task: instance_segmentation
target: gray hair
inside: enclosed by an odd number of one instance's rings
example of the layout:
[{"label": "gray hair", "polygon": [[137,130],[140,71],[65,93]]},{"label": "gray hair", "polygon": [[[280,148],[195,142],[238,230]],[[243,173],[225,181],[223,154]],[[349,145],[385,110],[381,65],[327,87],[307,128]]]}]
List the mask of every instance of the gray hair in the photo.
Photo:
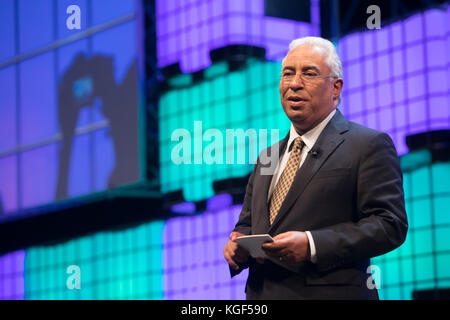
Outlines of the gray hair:
[{"label": "gray hair", "polygon": [[[304,37],[293,40],[289,45],[289,52],[298,47],[304,45],[309,45],[324,53],[326,56],[325,62],[329,67],[331,71],[331,75],[334,77],[341,78],[343,77],[342,64],[334,46],[333,43],[326,39],[319,37]],[[284,62],[285,57],[282,61]]]}]

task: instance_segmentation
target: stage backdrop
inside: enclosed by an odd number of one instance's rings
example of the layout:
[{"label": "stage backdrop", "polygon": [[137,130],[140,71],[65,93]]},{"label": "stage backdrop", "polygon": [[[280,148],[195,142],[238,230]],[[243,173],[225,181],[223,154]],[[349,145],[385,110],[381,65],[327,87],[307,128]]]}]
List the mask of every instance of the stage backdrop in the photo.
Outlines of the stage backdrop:
[{"label": "stage backdrop", "polygon": [[[177,143],[171,140],[172,131],[181,127],[193,131],[194,121],[203,120],[203,128],[246,128],[247,120],[255,128],[276,128],[287,130],[288,125],[275,96],[280,60],[291,38],[309,34],[301,32],[309,25],[294,26],[290,39],[282,37],[276,51],[263,41],[253,43],[252,25],[259,25],[257,37],[274,39],[279,33],[266,37],[268,21],[275,21],[289,30],[291,21],[269,18],[255,10],[259,2],[245,7],[249,14],[237,14],[238,19],[244,19],[245,33],[239,27],[233,34],[250,34],[240,43],[269,48],[266,52],[279,52],[256,61],[250,59],[238,70],[228,70],[229,64],[212,63],[202,52],[213,49],[214,32],[197,32],[197,26],[211,30],[210,23],[217,20],[228,27],[218,27],[225,34],[224,39],[233,39],[226,31],[235,26],[229,22],[233,15],[223,1],[189,1],[182,7],[175,1],[157,1],[157,17],[172,25],[171,35],[182,40],[158,48],[161,67],[180,61],[181,78],[171,84],[161,97],[160,108],[161,188],[165,192],[182,190],[187,201],[204,200],[204,207],[198,209],[193,202],[182,203],[172,210],[191,214],[119,230],[106,231],[60,243],[33,247],[0,257],[0,297],[17,299],[106,298],[166,299],[183,298],[228,299],[243,298],[246,272],[230,281],[227,264],[222,256],[222,251],[239,213],[240,207],[228,194],[215,195],[211,184],[216,180],[245,175],[251,171],[251,165],[209,166],[198,164],[176,166],[171,160],[170,152]],[[343,60],[345,87],[340,108],[349,119],[388,132],[395,142],[402,159],[406,203],[410,226],[409,234],[403,246],[389,254],[373,259],[373,263],[381,269],[380,297],[390,299],[412,299],[414,290],[449,288],[449,249],[448,245],[450,189],[448,184],[450,168],[448,162],[434,163],[426,149],[421,153],[409,153],[404,140],[407,134],[449,127],[450,114],[449,57],[445,53],[450,49],[449,8],[444,7],[419,13],[375,31],[367,30],[345,36],[336,43]],[[69,289],[67,281],[72,274],[67,272],[69,266],[79,266],[81,273],[81,289]],[[200,43],[183,38],[190,32],[204,35]],[[170,38],[166,27],[159,27],[160,42]],[[238,13],[245,9],[233,1],[227,1]],[[246,104],[248,100],[260,102],[261,109]],[[193,52],[189,62],[182,62],[186,51]],[[235,144],[234,154],[249,147]],[[175,13],[181,18],[168,22]],[[196,72],[202,70],[203,78],[199,80]],[[177,109],[181,100],[183,113]],[[223,107],[217,115],[216,105]],[[245,81],[254,76],[258,81]],[[221,45],[233,44],[224,40]]]}]

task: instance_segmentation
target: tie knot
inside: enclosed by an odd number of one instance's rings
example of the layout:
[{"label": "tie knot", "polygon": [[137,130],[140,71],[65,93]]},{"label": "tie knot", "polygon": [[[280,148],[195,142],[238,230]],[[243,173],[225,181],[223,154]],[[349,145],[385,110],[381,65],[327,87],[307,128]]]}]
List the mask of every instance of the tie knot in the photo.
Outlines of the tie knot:
[{"label": "tie knot", "polygon": [[302,144],[303,142],[301,138],[299,137],[295,138],[295,139],[293,143],[292,150],[293,152],[297,152],[301,150]]}]

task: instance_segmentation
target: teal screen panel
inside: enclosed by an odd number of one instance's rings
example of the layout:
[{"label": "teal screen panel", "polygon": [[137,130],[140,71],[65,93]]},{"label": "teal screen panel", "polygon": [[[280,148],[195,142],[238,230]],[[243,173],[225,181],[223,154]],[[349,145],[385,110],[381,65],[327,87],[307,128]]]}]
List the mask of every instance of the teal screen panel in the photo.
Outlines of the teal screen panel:
[{"label": "teal screen panel", "polygon": [[[448,239],[450,232],[450,188],[448,183],[450,175],[450,162],[422,164],[425,158],[432,159],[425,155],[413,152],[402,157],[402,163],[407,164],[410,168],[404,170],[404,184],[406,207],[408,217],[409,229],[405,242],[397,249],[384,255],[372,259],[371,263],[380,267],[381,275],[379,295],[381,299],[395,300],[413,299],[413,290],[429,290],[446,288],[450,287],[450,243]],[[415,167],[411,164],[415,161],[422,165]]]},{"label": "teal screen panel", "polygon": [[191,82],[182,74],[183,87],[165,92],[160,99],[160,148],[161,190],[165,194],[182,188],[186,201],[194,201],[214,197],[213,181],[236,177],[241,177],[251,172],[257,156],[263,149],[280,140],[288,133],[290,122],[284,113],[279,100],[278,86],[281,67],[281,62],[267,62],[250,59],[243,69],[229,72],[225,63],[215,64],[205,70],[205,79],[199,82]]},{"label": "teal screen panel", "polygon": [[[26,252],[24,272],[25,281],[25,299],[39,300],[44,299],[163,299],[162,283],[163,279],[162,260],[162,232],[164,225],[164,221],[158,221],[123,230],[99,232],[93,235],[79,238],[63,243],[52,245],[29,248]],[[81,288],[75,287],[78,282]]]}]

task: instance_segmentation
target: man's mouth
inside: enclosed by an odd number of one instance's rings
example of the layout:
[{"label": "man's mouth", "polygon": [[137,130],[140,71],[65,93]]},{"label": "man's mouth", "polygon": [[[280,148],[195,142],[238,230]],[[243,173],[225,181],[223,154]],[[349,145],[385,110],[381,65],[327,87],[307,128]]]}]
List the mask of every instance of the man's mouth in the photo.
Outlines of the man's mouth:
[{"label": "man's mouth", "polygon": [[297,96],[289,96],[287,100],[290,102],[291,106],[300,106],[307,100]]},{"label": "man's mouth", "polygon": [[288,96],[288,100],[293,101],[305,101],[307,100],[299,96],[290,95],[292,96]]}]

